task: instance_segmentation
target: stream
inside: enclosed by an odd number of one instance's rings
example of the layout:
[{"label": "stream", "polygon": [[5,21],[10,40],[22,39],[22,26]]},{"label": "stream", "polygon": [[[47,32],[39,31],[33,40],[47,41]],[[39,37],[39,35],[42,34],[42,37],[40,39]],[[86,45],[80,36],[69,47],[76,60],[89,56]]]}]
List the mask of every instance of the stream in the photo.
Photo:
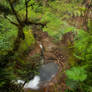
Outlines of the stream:
[{"label": "stream", "polygon": [[40,67],[39,71],[39,75],[35,75],[34,78],[24,85],[24,89],[30,89],[31,92],[41,92],[42,88],[46,86],[47,83],[51,81],[54,76],[55,78],[56,73],[57,75],[58,69],[58,65],[56,63],[52,62],[51,63],[45,64]]}]

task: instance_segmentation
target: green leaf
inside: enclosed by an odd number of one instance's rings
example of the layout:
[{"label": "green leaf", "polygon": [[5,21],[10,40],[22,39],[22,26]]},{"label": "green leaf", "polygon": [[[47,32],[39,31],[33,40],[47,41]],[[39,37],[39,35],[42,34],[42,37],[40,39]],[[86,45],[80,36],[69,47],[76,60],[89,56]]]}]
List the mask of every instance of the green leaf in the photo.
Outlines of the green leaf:
[{"label": "green leaf", "polygon": [[87,77],[86,71],[85,71],[84,67],[83,67],[77,66],[79,67],[74,67],[69,70],[66,71],[66,74],[68,78],[73,80],[76,81],[84,81]]}]

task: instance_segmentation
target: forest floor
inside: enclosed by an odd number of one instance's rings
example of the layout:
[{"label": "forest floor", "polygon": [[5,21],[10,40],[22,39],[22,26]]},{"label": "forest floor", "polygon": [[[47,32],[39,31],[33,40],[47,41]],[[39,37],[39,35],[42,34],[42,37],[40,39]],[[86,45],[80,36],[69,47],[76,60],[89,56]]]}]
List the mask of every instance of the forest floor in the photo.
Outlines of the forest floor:
[{"label": "forest floor", "polygon": [[65,73],[65,70],[69,68],[69,64],[68,59],[71,54],[71,53],[68,48],[67,48],[65,44],[61,43],[63,42],[61,41],[57,43],[53,42],[53,38],[52,38],[49,36],[48,35],[46,32],[38,31],[36,31],[35,34],[38,35],[36,39],[37,41],[35,46],[34,49],[29,52],[28,57],[29,57],[36,54],[40,54],[41,53],[41,49],[39,45],[40,44],[42,44],[44,48],[44,53],[45,63],[54,62],[58,64],[59,66],[59,71],[56,76],[57,77],[53,78],[51,82],[49,83],[48,84],[43,90],[45,90],[42,92],[64,92],[67,86],[65,84],[65,79],[66,77],[64,71]]}]

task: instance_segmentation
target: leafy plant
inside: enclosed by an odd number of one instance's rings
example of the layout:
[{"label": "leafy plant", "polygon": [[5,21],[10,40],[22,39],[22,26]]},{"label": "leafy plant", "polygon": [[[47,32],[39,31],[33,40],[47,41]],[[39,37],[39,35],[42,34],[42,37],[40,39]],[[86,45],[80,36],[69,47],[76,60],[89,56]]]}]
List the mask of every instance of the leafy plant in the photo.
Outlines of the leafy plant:
[{"label": "leafy plant", "polygon": [[66,33],[71,32],[69,31],[74,31],[75,28],[74,27],[69,25],[66,21],[60,20],[60,18],[55,15],[50,13],[51,12],[46,12],[48,13],[45,13],[41,20],[41,22],[42,22],[46,21],[47,23],[46,27],[43,28],[43,31],[49,32],[47,33],[54,38],[55,38],[56,42],[57,41],[61,40],[63,35]]},{"label": "leafy plant", "polygon": [[77,32],[77,35],[75,39],[75,43],[74,46],[75,50],[75,54],[74,54],[76,58],[78,58],[85,61],[90,61],[91,59],[92,52],[91,54],[92,47],[92,43],[91,38],[92,40],[92,35],[91,34],[86,32],[82,30],[81,30]]},{"label": "leafy plant", "polygon": [[6,19],[5,19],[2,17],[0,17],[0,55],[4,55],[8,53],[6,52],[9,51],[13,49],[14,41],[16,39],[17,33],[17,28],[13,25]]},{"label": "leafy plant", "polygon": [[85,80],[87,77],[87,75],[84,67],[82,66],[83,67],[77,66],[79,67],[73,67],[70,69],[66,71],[66,74],[68,78],[74,81],[81,81],[81,82]]},{"label": "leafy plant", "polygon": [[[85,66],[75,66],[77,67],[73,66],[75,67],[70,68],[72,69],[66,70],[66,74],[68,78],[66,80],[66,85],[71,89],[67,90],[69,89],[66,89],[66,92],[72,92],[83,91],[84,84],[83,83],[87,78],[87,71],[85,70]],[[84,88],[84,90],[85,90],[85,89]]]}]

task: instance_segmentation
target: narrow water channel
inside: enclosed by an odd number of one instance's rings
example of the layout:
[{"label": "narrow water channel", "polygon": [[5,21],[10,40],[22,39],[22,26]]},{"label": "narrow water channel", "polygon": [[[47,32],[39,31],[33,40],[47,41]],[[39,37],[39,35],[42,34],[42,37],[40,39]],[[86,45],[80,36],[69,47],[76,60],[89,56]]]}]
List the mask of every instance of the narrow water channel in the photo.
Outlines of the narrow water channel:
[{"label": "narrow water channel", "polygon": [[[42,65],[40,69],[39,70],[39,75],[35,75],[34,78],[27,83],[26,83],[24,87],[26,91],[24,92],[43,92],[43,88],[45,85],[47,83],[52,80],[53,77],[57,74],[58,70],[58,65],[56,63],[52,62],[47,64]],[[30,91],[27,91],[28,90]]]}]

